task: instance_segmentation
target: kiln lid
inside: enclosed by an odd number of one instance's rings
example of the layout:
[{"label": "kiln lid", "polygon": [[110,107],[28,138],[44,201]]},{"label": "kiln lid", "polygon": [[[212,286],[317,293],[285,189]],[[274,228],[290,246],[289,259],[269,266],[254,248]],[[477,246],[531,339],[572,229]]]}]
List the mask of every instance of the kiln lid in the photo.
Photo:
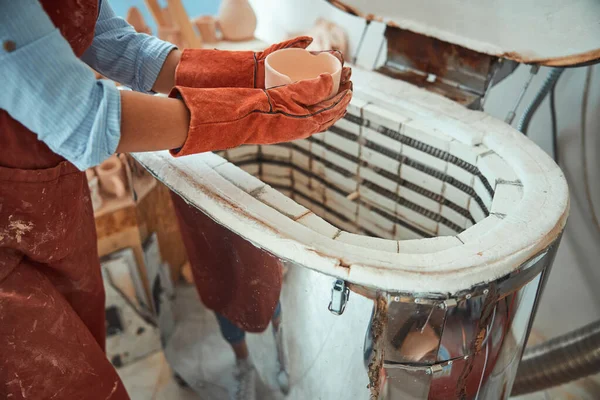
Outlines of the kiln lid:
[{"label": "kiln lid", "polygon": [[535,63],[551,66],[570,66],[600,60],[600,2],[596,0],[554,0],[536,1],[506,0],[502,1],[490,0],[327,0],[332,4],[345,11],[369,20],[376,20],[394,26],[465,47],[481,53],[502,57],[525,63]]}]

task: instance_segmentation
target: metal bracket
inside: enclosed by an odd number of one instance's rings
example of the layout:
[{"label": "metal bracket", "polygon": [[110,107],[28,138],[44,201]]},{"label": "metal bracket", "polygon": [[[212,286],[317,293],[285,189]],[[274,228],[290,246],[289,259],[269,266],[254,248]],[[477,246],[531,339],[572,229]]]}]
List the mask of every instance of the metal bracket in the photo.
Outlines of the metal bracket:
[{"label": "metal bracket", "polygon": [[341,280],[336,280],[333,285],[331,293],[331,300],[328,308],[331,313],[338,316],[343,314],[347,304],[349,296],[349,289],[346,285],[345,281]]}]

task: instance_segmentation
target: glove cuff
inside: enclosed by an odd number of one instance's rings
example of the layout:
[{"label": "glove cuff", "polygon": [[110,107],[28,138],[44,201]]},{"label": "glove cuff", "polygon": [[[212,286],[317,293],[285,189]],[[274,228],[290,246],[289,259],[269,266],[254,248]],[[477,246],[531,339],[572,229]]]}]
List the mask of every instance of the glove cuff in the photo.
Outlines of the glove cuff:
[{"label": "glove cuff", "polygon": [[180,86],[196,88],[222,88],[226,87],[249,88],[254,88],[257,71],[254,53],[251,51],[227,51],[212,49],[185,49],[182,54],[181,59],[176,69],[175,78],[175,82],[176,86]]},{"label": "glove cuff", "polygon": [[247,142],[250,136],[259,130],[257,126],[250,126],[247,120],[249,116],[270,112],[270,106],[268,98],[262,89],[238,88],[192,88],[179,86],[172,89],[168,97],[181,99],[190,112],[190,124],[186,140],[181,148],[171,150],[172,156],[183,156],[191,154],[228,149]]}]

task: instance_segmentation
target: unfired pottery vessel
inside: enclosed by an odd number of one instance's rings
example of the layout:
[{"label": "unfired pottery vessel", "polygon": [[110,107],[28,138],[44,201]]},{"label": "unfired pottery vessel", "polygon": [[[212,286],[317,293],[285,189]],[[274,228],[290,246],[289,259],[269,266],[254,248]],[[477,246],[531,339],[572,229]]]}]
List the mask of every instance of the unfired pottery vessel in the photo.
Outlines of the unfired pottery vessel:
[{"label": "unfired pottery vessel", "polygon": [[331,54],[326,52],[320,53],[315,55],[308,51],[303,49],[292,48],[290,49],[283,49],[270,54],[265,61],[265,84],[266,88],[284,85],[308,79],[314,79],[324,73],[328,73],[332,75],[334,84],[330,96],[334,96],[338,92],[340,82],[342,66],[339,60]]},{"label": "unfired pottery vessel", "polygon": [[147,25],[140,11],[137,7],[130,7],[127,14],[126,19],[129,24],[139,33],[145,33],[149,35],[152,34],[151,30]]},{"label": "unfired pottery vessel", "polygon": [[106,193],[118,197],[124,196],[126,192],[125,173],[121,160],[117,156],[113,155],[96,168],[96,172],[98,176],[102,190]]},{"label": "unfired pottery vessel", "polygon": [[195,18],[192,22],[196,27],[204,43],[215,43],[219,41],[216,34],[216,28],[217,22],[214,17],[210,16],[202,16]]},{"label": "unfired pottery vessel", "polygon": [[233,41],[240,41],[252,39],[256,28],[257,21],[256,16],[248,0],[223,0],[219,10],[218,21],[218,25],[222,35],[222,40]]}]

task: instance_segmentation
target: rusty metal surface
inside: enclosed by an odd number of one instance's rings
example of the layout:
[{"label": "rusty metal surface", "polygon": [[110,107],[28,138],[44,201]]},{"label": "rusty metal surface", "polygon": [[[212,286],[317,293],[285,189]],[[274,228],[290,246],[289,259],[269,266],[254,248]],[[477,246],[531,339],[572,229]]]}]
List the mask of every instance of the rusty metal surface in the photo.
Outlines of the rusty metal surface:
[{"label": "rusty metal surface", "polygon": [[407,67],[443,78],[447,78],[453,81],[461,82],[476,91],[481,92],[485,89],[485,81],[494,57],[477,52],[448,42],[414,33],[410,31],[398,28],[388,27],[385,32],[388,49],[388,58],[393,62],[400,62]]},{"label": "rusty metal surface", "polygon": [[440,80],[433,82],[427,82],[427,75],[420,74],[414,71],[405,71],[385,65],[377,69],[377,71],[392,78],[401,80],[410,83],[434,93],[439,94],[452,100],[459,104],[472,108],[471,105],[476,103],[481,96],[477,94],[467,92],[460,90],[455,86],[450,85]]},{"label": "rusty metal surface", "polygon": [[470,50],[463,47],[434,38],[421,35],[403,29],[387,26],[385,33],[387,41],[387,59],[384,65],[377,71],[393,78],[403,80],[422,88],[442,95],[460,104],[474,108],[477,100],[484,96],[497,58]]},{"label": "rusty metal surface", "polygon": [[[376,300],[373,312],[364,345],[365,359],[369,380],[370,398],[374,400],[379,399],[381,387],[380,382],[384,375],[383,368],[384,359],[385,331],[388,319],[388,305],[386,296],[380,294]],[[372,349],[369,352],[369,343]]]}]

